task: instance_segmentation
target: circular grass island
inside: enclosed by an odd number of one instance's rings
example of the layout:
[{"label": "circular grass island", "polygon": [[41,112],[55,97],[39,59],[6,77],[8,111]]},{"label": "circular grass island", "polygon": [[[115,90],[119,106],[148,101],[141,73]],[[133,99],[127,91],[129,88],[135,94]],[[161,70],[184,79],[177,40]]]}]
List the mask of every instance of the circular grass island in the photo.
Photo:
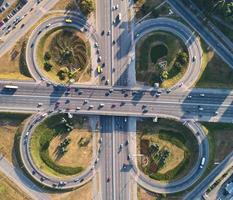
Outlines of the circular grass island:
[{"label": "circular grass island", "polygon": [[190,171],[197,161],[198,157],[198,143],[195,137],[191,131],[181,123],[173,120],[167,119],[159,119],[157,123],[153,122],[152,119],[145,119],[142,121],[137,121],[137,154],[140,155],[137,160],[139,168],[143,173],[147,175],[151,178],[160,181],[171,181],[179,179],[187,175]]},{"label": "circular grass island", "polygon": [[78,82],[86,82],[90,80],[91,76],[90,57],[90,44],[84,33],[81,32],[71,27],[58,27],[49,31],[43,36],[41,38],[36,49],[37,53],[37,62],[44,76],[51,80],[55,82],[61,83]]},{"label": "circular grass island", "polygon": [[155,83],[159,83],[161,87],[168,88],[176,84],[182,77],[186,71],[188,64],[189,59],[187,49],[185,45],[182,40],[178,38],[174,35],[170,33],[161,31],[156,31],[148,34],[143,37],[137,42],[136,47],[136,77],[137,81],[141,82],[147,85],[154,86]]},{"label": "circular grass island", "polygon": [[82,116],[73,115],[73,118],[68,118],[67,114],[58,114],[47,118],[38,125],[35,129],[33,133],[29,143],[31,156],[33,161],[37,167],[39,169],[46,174],[51,176],[58,177],[69,177],[73,175],[76,175],[84,170],[89,166],[90,166],[93,159],[92,140],[93,140],[91,131],[89,130],[87,118],[81,117]]}]

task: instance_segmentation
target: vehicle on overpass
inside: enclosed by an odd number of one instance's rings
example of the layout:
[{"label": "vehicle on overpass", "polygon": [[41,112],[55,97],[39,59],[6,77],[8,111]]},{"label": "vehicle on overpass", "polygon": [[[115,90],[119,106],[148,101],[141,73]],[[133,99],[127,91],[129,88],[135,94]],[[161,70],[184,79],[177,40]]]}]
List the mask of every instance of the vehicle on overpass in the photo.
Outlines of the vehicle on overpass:
[{"label": "vehicle on overpass", "polygon": [[4,88],[6,89],[17,90],[18,88],[18,86],[10,85],[5,85]]},{"label": "vehicle on overpass", "polygon": [[98,66],[97,69],[97,73],[100,74],[104,71],[103,70],[101,66]]}]

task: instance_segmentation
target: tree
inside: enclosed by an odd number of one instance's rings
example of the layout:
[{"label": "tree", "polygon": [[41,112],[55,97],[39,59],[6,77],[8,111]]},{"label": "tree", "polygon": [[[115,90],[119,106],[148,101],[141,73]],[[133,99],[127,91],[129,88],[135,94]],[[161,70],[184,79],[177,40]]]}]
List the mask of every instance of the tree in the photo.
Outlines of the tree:
[{"label": "tree", "polygon": [[179,52],[177,55],[177,62],[178,62],[182,65],[183,65],[187,64],[188,60],[188,57],[187,53],[183,51],[184,52]]},{"label": "tree", "polygon": [[93,0],[81,0],[80,3],[80,8],[82,12],[86,15],[88,15],[92,12],[95,11],[95,6]]},{"label": "tree", "polygon": [[179,62],[175,62],[174,65],[174,67],[180,71],[182,67],[182,66]]},{"label": "tree", "polygon": [[44,68],[46,71],[50,71],[52,67],[52,65],[50,63],[46,62],[44,64]]},{"label": "tree", "polygon": [[49,61],[51,58],[51,56],[49,52],[46,52],[44,56],[44,60],[47,61]]}]

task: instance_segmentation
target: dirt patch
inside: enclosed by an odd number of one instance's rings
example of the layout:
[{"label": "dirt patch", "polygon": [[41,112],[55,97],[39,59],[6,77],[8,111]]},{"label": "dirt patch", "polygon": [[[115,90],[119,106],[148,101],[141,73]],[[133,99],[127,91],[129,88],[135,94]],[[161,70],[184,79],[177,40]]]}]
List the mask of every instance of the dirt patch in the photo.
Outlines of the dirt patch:
[{"label": "dirt patch", "polygon": [[27,80],[32,80],[32,79],[28,71],[25,59],[25,52],[27,37],[25,37],[21,39],[23,40],[18,41],[15,46],[1,57],[0,58],[0,77],[1,79],[5,79],[10,78],[8,79]]},{"label": "dirt patch", "polygon": [[17,130],[23,121],[27,116],[21,118],[16,115],[14,116],[16,117],[10,117],[14,115],[13,114],[11,115],[4,114],[0,114],[0,151],[8,161],[12,162],[13,159],[12,155],[14,143],[14,139],[15,135],[17,132]]},{"label": "dirt patch", "polygon": [[[163,149],[165,148],[169,150],[170,154],[167,160],[166,159],[166,163],[164,166],[164,167],[157,171],[162,174],[163,174],[174,168],[181,163],[184,158],[184,151],[180,148],[173,144],[168,141],[163,140],[159,139],[158,135],[152,134],[154,135],[143,135],[141,139],[146,139],[153,143],[158,144],[161,149]],[[136,138],[139,140],[140,140],[138,137]],[[136,143],[139,144],[139,141]],[[139,151],[138,153],[140,153]]]},{"label": "dirt patch", "polygon": [[71,192],[63,193],[52,194],[51,197],[52,200],[89,200],[93,199],[92,192],[92,184],[94,183],[90,182],[86,184],[80,188],[77,189]]},{"label": "dirt patch", "polygon": [[158,200],[159,195],[148,191],[143,188],[138,186],[137,188],[138,192],[138,199],[141,200]]},{"label": "dirt patch", "polygon": [[[89,166],[91,162],[92,158],[92,134],[89,132],[85,130],[79,130],[75,129],[67,135],[65,137],[61,135],[56,137],[50,142],[49,153],[49,154],[51,158],[56,164],[65,166],[76,167],[80,166],[81,167],[85,168]],[[66,138],[70,138],[71,140],[70,144],[68,146],[68,150],[62,157],[58,157],[57,150],[57,148],[62,141]],[[81,146],[78,144],[79,142],[82,138],[84,138],[88,140],[88,144],[85,146]]]}]

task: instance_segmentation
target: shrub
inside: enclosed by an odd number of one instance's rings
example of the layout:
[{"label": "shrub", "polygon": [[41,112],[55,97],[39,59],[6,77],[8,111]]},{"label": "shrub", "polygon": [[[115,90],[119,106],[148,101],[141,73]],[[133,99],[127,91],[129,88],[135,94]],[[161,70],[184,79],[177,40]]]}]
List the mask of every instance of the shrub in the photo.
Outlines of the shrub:
[{"label": "shrub", "polygon": [[88,15],[92,12],[95,11],[95,6],[93,0],[81,0],[80,3],[80,8],[82,12],[86,15]]},{"label": "shrub", "polygon": [[44,68],[46,71],[50,71],[52,67],[52,65],[50,63],[46,62],[44,64]]},{"label": "shrub", "polygon": [[49,61],[51,58],[51,56],[49,52],[46,52],[44,56],[44,60],[47,61]]}]

